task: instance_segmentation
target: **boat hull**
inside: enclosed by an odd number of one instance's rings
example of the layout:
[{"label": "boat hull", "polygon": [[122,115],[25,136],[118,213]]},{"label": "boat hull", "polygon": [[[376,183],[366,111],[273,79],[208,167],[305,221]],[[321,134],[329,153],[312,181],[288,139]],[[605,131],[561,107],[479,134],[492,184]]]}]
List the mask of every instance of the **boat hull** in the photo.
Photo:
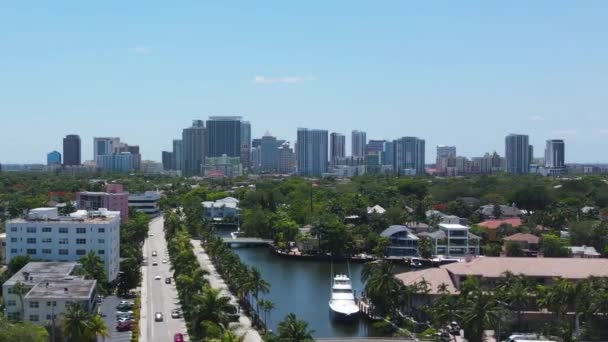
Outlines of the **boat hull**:
[{"label": "boat hull", "polygon": [[333,320],[349,322],[357,320],[359,316],[359,312],[351,313],[353,314],[348,314],[340,312],[333,310],[330,308],[329,310],[330,316]]}]

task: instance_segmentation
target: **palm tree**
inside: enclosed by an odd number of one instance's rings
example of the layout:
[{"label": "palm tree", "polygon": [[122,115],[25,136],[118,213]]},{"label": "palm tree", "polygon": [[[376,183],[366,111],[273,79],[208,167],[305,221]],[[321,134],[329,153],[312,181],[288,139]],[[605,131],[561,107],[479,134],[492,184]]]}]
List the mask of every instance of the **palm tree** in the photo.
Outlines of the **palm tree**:
[{"label": "palm tree", "polygon": [[365,264],[361,273],[362,280],[365,284],[365,291],[366,295],[371,301],[379,315],[393,314],[398,307],[399,303],[393,299],[401,297],[402,284],[394,275],[394,266],[387,261],[379,261]]},{"label": "palm tree", "polygon": [[91,339],[91,334],[89,329],[90,313],[85,307],[78,303],[71,303],[67,305],[67,309],[63,316],[63,322],[62,324],[64,336],[70,341],[78,342],[83,341],[87,341]]},{"label": "palm tree", "polygon": [[256,312],[259,316],[259,308],[258,297],[260,292],[264,294],[268,293],[270,289],[270,284],[263,279],[260,272],[257,268],[251,268],[249,273],[250,275],[249,281],[251,282],[252,294],[256,301]]},{"label": "palm tree", "polygon": [[294,313],[289,313],[282,322],[280,322],[278,326],[279,340],[282,342],[312,342],[313,340],[312,334],[314,333],[314,330],[309,330],[308,326],[308,322],[298,319]]},{"label": "palm tree", "polygon": [[92,315],[90,318],[89,323],[88,330],[90,334],[97,337],[98,336],[102,337],[102,340],[105,341],[105,338],[110,336],[108,328],[105,322],[101,316],[97,315]]},{"label": "palm tree", "polygon": [[212,339],[209,341],[214,342],[241,342],[244,340],[244,336],[239,337],[235,335],[232,331],[228,330],[226,330],[221,336],[220,338]]},{"label": "palm tree", "polygon": [[200,334],[200,329],[202,321],[209,321],[218,324],[223,329],[227,327],[229,322],[229,312],[233,312],[234,308],[230,303],[230,297],[221,296],[219,289],[214,289],[207,285],[204,285],[202,293],[194,295],[192,299],[193,303],[193,314],[194,320],[193,324],[194,330]]},{"label": "palm tree", "polygon": [[274,304],[273,302],[269,300],[262,299],[258,302],[261,308],[264,313],[264,319],[263,319],[266,330],[268,330],[268,324],[269,326],[268,320],[270,311],[274,309]]},{"label": "palm tree", "polygon": [[522,275],[515,275],[510,272],[504,272],[502,281],[498,285],[496,289],[496,294],[502,301],[507,303],[511,309],[517,312],[517,326],[519,331],[521,331],[522,323],[522,312],[531,305],[532,300],[534,296],[533,289],[533,284],[529,278]]},{"label": "palm tree", "polygon": [[12,289],[12,290],[18,297],[20,303],[21,311],[20,316],[20,320],[24,320],[25,311],[24,302],[23,298],[27,291],[25,284],[20,281],[17,281],[14,285]]},{"label": "palm tree", "polygon": [[461,309],[459,312],[460,320],[464,328],[467,339],[471,342],[483,342],[484,330],[495,327],[499,321],[504,309],[500,305],[495,295],[490,292],[483,289],[481,282],[477,279],[473,278],[468,278],[465,282],[462,287],[458,305]]}]

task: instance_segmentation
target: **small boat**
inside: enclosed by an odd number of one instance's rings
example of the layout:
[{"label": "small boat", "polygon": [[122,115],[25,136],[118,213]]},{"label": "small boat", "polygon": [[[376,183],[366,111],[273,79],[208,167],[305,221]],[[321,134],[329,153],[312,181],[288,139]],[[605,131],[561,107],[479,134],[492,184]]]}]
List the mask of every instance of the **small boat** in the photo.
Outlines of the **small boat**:
[{"label": "small boat", "polygon": [[234,231],[236,232],[231,232],[230,235],[232,239],[235,239],[241,236],[242,234],[242,232],[240,231]]},{"label": "small boat", "polygon": [[334,277],[330,301],[329,302],[329,308],[335,319],[350,319],[356,317],[359,312],[359,308],[356,303],[350,278],[348,276],[339,274]]}]

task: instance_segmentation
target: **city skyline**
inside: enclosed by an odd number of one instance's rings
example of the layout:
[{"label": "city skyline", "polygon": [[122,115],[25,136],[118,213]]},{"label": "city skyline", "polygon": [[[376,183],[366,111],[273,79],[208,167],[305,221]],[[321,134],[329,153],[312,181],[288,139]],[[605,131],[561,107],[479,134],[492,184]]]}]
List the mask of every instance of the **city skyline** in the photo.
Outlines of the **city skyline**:
[{"label": "city skyline", "polygon": [[288,4],[270,1],[263,8],[250,3],[217,4],[189,2],[163,8],[135,3],[41,4],[33,12],[28,4],[15,3],[4,7],[0,30],[6,53],[0,66],[0,85],[5,91],[0,102],[3,130],[0,139],[0,163],[43,163],[47,152],[61,149],[61,136],[79,134],[82,140],[82,160],[91,160],[92,137],[115,136],[142,145],[142,158],[158,160],[187,122],[217,115],[241,115],[251,121],[252,137],[261,137],[266,130],[287,141],[296,141],[296,127],[315,127],[348,135],[354,129],[366,130],[368,139],[394,139],[405,135],[425,138],[427,160],[435,159],[435,145],[456,145],[461,155],[476,156],[492,150],[502,151],[504,136],[512,132],[527,134],[539,156],[547,139],[568,140],[568,162],[608,162],[601,152],[608,148],[608,117],[605,113],[604,90],[608,84],[607,51],[606,43],[608,2],[590,2],[583,6],[572,2],[543,0],[531,5],[527,2],[489,3],[485,2],[433,4],[391,1],[381,4],[342,2],[322,3],[323,12],[316,3]]}]

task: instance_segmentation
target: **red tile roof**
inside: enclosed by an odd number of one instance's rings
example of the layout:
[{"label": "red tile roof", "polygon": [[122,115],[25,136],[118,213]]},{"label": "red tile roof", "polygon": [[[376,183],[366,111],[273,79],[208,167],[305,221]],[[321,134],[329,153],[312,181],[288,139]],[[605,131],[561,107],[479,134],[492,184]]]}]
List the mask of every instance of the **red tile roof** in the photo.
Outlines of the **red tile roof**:
[{"label": "red tile roof", "polygon": [[518,233],[511,235],[504,238],[503,240],[507,241],[511,241],[526,242],[529,244],[537,244],[540,242],[540,238],[537,236],[532,234],[524,233]]},{"label": "red tile roof", "polygon": [[488,229],[497,229],[500,225],[505,224],[509,224],[513,227],[518,227],[522,225],[522,220],[519,218],[508,218],[510,219],[494,220],[488,220],[480,223],[477,225],[484,227]]}]

